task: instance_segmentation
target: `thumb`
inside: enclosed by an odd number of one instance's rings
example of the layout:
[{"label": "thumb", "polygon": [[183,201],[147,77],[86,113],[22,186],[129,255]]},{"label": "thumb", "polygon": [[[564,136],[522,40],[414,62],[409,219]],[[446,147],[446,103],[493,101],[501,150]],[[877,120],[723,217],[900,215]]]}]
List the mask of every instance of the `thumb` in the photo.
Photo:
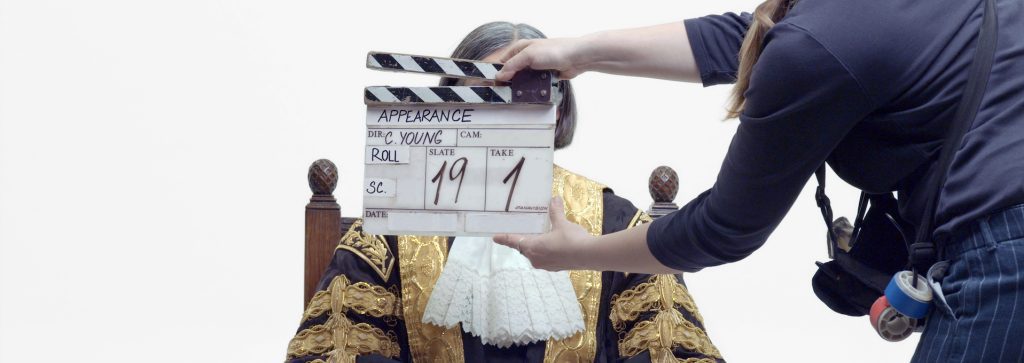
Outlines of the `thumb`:
[{"label": "thumb", "polygon": [[524,236],[517,234],[498,234],[491,239],[496,243],[515,249],[519,249],[519,245],[521,241],[525,241]]},{"label": "thumb", "polygon": [[565,213],[563,198],[557,196],[552,198],[549,209],[549,216],[552,228],[563,225],[564,223],[568,223]]}]

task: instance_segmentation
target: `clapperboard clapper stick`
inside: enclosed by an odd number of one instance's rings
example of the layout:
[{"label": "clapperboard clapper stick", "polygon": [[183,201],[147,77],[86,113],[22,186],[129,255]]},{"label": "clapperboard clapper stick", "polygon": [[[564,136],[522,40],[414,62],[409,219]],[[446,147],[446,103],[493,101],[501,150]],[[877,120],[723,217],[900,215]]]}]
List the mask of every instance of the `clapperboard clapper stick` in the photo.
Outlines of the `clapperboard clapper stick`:
[{"label": "clapperboard clapper stick", "polygon": [[[489,236],[500,233],[542,233],[549,230],[549,204],[553,182],[554,131],[561,92],[554,71],[525,70],[517,73],[512,80],[491,86],[407,87],[378,86],[365,88],[366,120],[366,144],[364,158],[363,205],[363,228],[368,234],[383,235]],[[503,65],[476,61],[390,53],[370,52],[367,57],[367,67],[376,70],[425,74],[447,77],[493,81]]]},{"label": "clapperboard clapper stick", "polygon": [[[549,104],[557,102],[561,97],[554,71],[528,69],[517,72],[507,86],[461,86],[439,87],[402,87],[374,86],[365,88],[365,100],[366,104],[381,103],[459,103],[482,104]],[[455,78],[470,79],[495,80],[495,75],[502,68],[502,64],[477,61],[380,52],[370,52],[367,56],[367,67],[371,69],[390,71],[429,74]]]}]

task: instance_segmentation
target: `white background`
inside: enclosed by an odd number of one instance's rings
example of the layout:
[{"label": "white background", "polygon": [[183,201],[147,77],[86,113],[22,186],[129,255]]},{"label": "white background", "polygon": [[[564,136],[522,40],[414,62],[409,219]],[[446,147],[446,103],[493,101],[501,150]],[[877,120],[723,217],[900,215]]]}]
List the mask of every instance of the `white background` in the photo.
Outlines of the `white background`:
[{"label": "white background", "polygon": [[[331,158],[342,170],[337,196],[346,216],[360,212],[364,133],[362,87],[369,85],[430,85],[437,78],[374,72],[363,67],[369,49],[446,56],[466,32],[485,21],[502,20],[531,23],[552,36],[575,36],[599,30],[669,22],[711,13],[754,9],[756,0],[587,2],[522,1],[510,2],[400,2],[207,0],[151,1],[0,0],[0,361],[281,362],[302,313],[303,208],[308,199],[306,168],[316,158]],[[730,362],[896,362],[909,360],[918,338],[897,344],[884,342],[870,329],[867,318],[849,318],[833,313],[817,300],[809,286],[815,260],[825,260],[824,231],[808,185],[795,207],[765,246],[744,261],[686,276],[714,341]],[[680,205],[712,185],[737,122],[721,122],[727,88],[588,74],[576,81],[580,119],[574,145],[555,154],[556,163],[609,185],[643,209],[650,203],[646,183],[650,170],[662,164],[674,167],[681,176]],[[838,215],[854,213],[856,192],[833,178],[831,192]]]}]

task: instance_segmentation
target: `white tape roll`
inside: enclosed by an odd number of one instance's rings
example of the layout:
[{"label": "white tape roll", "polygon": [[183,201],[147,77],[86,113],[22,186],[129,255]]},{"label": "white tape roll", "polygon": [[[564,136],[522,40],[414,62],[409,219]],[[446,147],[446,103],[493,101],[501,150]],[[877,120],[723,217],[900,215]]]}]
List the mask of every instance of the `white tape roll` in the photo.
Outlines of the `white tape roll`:
[{"label": "white tape roll", "polygon": [[901,341],[909,337],[914,331],[917,325],[917,320],[903,315],[890,306],[884,309],[878,317],[874,324],[876,332],[886,341],[895,342]]},{"label": "white tape roll", "polygon": [[933,295],[926,279],[922,276],[918,275],[916,285],[913,283],[914,273],[910,271],[903,271],[897,274],[897,279],[896,281],[901,291],[919,302],[931,302]]}]

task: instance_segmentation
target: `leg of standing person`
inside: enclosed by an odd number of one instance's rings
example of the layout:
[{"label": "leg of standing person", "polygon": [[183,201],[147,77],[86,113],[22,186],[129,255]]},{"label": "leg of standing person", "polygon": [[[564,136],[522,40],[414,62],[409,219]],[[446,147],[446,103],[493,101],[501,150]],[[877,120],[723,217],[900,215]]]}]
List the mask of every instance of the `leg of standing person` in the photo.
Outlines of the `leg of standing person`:
[{"label": "leg of standing person", "polygon": [[1024,210],[1024,206],[1017,206],[982,219],[950,244],[946,254],[950,262],[949,269],[942,281],[942,291],[951,310],[936,306],[929,316],[926,328],[912,362],[1024,362],[1024,269]]}]

